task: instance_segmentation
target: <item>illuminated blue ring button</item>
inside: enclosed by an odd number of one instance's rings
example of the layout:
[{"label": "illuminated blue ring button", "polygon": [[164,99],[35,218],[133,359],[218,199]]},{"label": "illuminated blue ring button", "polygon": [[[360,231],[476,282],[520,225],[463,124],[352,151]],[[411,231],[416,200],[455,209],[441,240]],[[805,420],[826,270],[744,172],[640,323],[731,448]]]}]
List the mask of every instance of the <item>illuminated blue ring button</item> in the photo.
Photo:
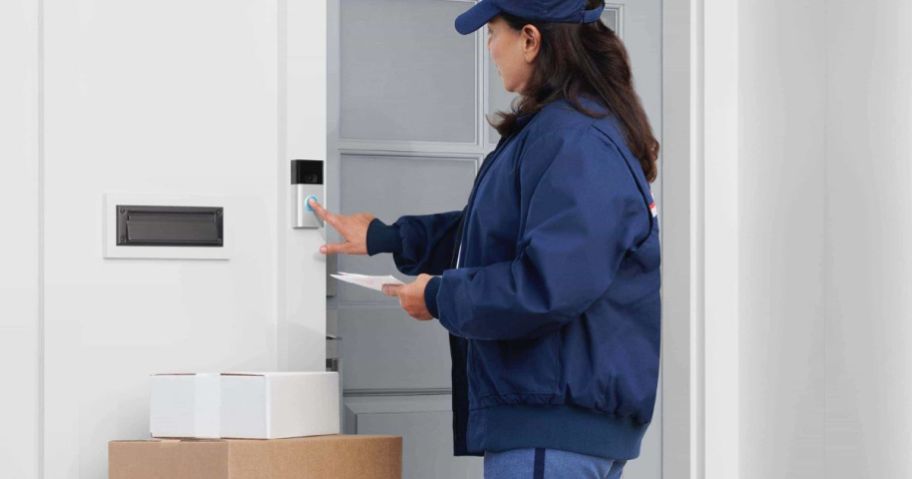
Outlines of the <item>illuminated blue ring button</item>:
[{"label": "illuminated blue ring button", "polygon": [[307,210],[312,212],[314,211],[309,202],[312,197],[316,202],[319,202],[319,198],[315,195],[311,194],[305,199],[305,203]]}]

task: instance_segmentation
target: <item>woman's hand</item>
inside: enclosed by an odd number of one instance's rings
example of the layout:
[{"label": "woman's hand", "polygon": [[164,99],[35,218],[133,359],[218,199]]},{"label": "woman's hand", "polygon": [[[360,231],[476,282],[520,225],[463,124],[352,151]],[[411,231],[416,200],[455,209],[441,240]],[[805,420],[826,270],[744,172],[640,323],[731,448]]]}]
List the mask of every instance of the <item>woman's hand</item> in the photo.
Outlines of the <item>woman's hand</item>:
[{"label": "woman's hand", "polygon": [[394,284],[384,284],[381,291],[388,296],[398,297],[401,307],[412,317],[418,320],[431,320],[433,317],[427,308],[424,299],[425,288],[432,276],[425,274],[420,274],[414,282],[402,285]]},{"label": "woman's hand", "polygon": [[338,215],[330,212],[322,207],[315,199],[311,198],[309,204],[318,217],[331,226],[344,237],[345,242],[340,244],[326,244],[320,247],[320,252],[325,255],[332,254],[367,255],[366,241],[368,226],[375,217],[369,213],[357,213],[350,215]]}]

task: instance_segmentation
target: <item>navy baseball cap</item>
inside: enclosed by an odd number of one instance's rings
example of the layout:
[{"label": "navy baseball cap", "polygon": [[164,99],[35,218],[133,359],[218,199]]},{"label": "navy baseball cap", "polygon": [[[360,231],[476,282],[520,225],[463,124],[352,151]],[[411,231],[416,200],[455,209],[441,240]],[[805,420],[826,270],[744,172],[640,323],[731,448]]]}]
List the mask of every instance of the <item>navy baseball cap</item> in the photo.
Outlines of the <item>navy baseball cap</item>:
[{"label": "navy baseball cap", "polygon": [[455,19],[455,29],[462,35],[471,33],[480,28],[500,13],[504,12],[527,20],[547,22],[566,23],[590,23],[598,20],[604,9],[604,3],[594,9],[586,10],[586,0],[482,0]]}]

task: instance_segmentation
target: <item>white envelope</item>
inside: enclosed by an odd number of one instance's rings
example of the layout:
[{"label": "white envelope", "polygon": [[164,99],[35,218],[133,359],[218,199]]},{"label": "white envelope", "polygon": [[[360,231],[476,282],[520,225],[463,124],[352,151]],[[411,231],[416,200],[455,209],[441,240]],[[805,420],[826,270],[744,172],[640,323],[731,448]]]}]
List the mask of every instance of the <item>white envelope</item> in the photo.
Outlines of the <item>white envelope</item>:
[{"label": "white envelope", "polygon": [[339,280],[371,289],[379,291],[382,291],[382,284],[404,284],[402,281],[390,275],[378,276],[374,276],[342,272],[341,272],[338,274],[331,274],[331,276]]}]

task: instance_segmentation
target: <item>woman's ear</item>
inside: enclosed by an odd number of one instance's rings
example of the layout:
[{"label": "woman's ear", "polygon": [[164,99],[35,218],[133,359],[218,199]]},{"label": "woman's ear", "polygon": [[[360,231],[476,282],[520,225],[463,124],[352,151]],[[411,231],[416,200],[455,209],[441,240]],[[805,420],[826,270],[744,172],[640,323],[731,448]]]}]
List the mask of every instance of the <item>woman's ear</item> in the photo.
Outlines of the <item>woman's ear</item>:
[{"label": "woman's ear", "polygon": [[520,32],[521,41],[524,59],[526,63],[530,63],[534,62],[540,50],[541,44],[541,34],[538,28],[530,24],[526,24]]}]

